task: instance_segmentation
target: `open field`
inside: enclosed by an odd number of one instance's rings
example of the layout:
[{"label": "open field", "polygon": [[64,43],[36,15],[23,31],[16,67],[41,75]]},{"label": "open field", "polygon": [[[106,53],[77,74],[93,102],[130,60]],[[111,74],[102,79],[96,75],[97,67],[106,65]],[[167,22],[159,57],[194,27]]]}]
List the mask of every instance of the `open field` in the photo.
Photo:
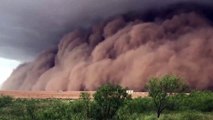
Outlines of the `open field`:
[{"label": "open field", "polygon": [[[50,98],[67,99],[77,99],[79,98],[81,93],[83,92],[87,92],[88,93],[92,96],[95,92],[96,91],[61,91],[57,92],[51,91],[0,91],[0,95],[6,96],[10,96],[16,98],[28,98],[43,99]],[[148,93],[144,92],[133,92],[132,94],[132,98],[143,97],[149,96],[148,95]]]},{"label": "open field", "polygon": [[[96,114],[104,107],[99,107],[100,104],[97,103],[97,100],[91,100],[86,98],[78,99],[81,91],[65,92],[48,92],[12,91],[0,91],[1,96],[0,97],[0,120],[100,120],[99,117],[100,114]],[[115,113],[113,120],[209,120],[213,120],[213,93],[210,91],[195,91],[188,94],[180,94],[173,96],[169,96],[167,106],[165,110],[162,114],[160,118],[158,119],[156,115],[156,108],[154,103],[151,97],[145,97],[148,93],[139,92],[135,92],[131,95],[134,97],[142,97],[140,98],[130,99],[126,99],[124,103],[120,106]],[[94,91],[89,91],[90,95],[94,94]],[[36,98],[34,99],[28,99],[29,98]],[[26,97],[27,99],[21,99]],[[43,99],[47,97],[49,99]],[[53,99],[55,98],[61,98],[59,99]],[[12,96],[12,98],[7,96]]]}]

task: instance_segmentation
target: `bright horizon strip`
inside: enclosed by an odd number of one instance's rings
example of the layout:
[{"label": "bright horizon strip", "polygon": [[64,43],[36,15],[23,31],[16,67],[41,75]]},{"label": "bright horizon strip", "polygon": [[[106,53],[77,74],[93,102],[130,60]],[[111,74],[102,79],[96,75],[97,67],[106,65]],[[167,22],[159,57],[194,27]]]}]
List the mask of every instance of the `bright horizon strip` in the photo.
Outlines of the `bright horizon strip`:
[{"label": "bright horizon strip", "polygon": [[1,58],[0,56],[0,89],[2,85],[7,79],[11,74],[13,71],[20,63],[19,61],[9,59],[5,58]]}]

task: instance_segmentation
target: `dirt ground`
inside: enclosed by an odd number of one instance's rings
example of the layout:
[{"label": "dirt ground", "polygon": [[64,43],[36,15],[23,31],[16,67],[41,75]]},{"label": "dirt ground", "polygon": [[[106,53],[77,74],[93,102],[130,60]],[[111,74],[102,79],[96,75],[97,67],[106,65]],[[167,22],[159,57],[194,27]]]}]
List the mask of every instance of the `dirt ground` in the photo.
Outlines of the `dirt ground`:
[{"label": "dirt ground", "polygon": [[[25,98],[44,99],[50,98],[67,99],[77,99],[79,98],[81,93],[83,92],[87,92],[88,93],[92,96],[95,92],[96,91],[57,91],[59,92],[51,91],[0,91],[0,95],[9,96],[11,96],[15,98]],[[131,93],[131,94],[133,98],[139,97],[143,97],[148,96],[148,93],[144,92],[135,92]]]}]

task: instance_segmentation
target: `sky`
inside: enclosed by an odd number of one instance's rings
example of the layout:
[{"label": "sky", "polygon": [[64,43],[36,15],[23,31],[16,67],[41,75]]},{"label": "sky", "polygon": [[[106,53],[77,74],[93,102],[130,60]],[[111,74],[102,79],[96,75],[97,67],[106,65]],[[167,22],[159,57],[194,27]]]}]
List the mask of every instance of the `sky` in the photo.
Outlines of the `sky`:
[{"label": "sky", "polygon": [[0,58],[0,68],[1,74],[4,73],[4,74],[0,76],[0,83],[2,83],[8,76],[15,67],[20,63],[24,62],[29,61],[35,58],[40,52],[52,47],[56,46],[62,36],[66,33],[79,26],[86,27],[98,20],[107,18],[111,16],[125,13],[131,11],[147,9],[151,7],[160,7],[170,3],[184,1],[213,2],[209,0],[160,0],[140,0],[78,0],[0,0]]},{"label": "sky", "polygon": [[0,56],[0,87],[2,83],[9,77],[12,72],[20,63],[19,61],[7,59],[5,58],[1,58]]},{"label": "sky", "polygon": [[21,61],[30,61],[42,51],[54,46],[56,46],[61,37],[66,33],[79,26],[84,27],[88,26],[98,20],[104,19],[114,15],[122,14],[127,12],[132,11],[147,9],[151,7],[159,7],[164,6],[170,3],[174,3],[178,1],[191,1],[208,2],[212,0],[147,0],[102,0],[100,3],[100,0],[0,0],[0,56],[6,58],[15,59]]},{"label": "sky", "polygon": [[117,14],[124,13],[129,10],[137,9],[141,8],[141,3],[148,4],[146,0],[106,0],[101,2],[98,0],[14,0],[1,0],[0,3],[0,40],[0,56],[9,58],[13,59],[17,59],[21,61],[30,60],[32,59],[42,51],[47,49],[48,47],[52,47],[56,45],[62,36],[67,32],[79,26],[87,26],[95,20]]}]

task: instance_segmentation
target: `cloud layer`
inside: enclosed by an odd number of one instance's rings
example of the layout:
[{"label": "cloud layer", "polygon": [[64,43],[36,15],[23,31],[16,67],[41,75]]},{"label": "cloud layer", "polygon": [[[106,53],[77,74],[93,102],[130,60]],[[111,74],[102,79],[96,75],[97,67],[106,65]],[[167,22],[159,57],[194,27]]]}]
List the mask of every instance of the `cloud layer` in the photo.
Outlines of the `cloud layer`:
[{"label": "cloud layer", "polygon": [[[106,18],[112,16],[128,12],[128,11],[145,10],[145,9],[165,6],[170,3],[174,3],[178,1],[194,1],[200,2],[199,0],[161,0],[163,1],[155,0],[107,0],[103,1],[97,0],[37,0],[33,1],[25,0],[20,0],[16,1],[12,0],[1,0],[0,5],[0,44],[0,56],[3,57],[14,59],[22,61],[27,61],[31,60],[42,51],[53,46],[56,46],[62,36],[66,33],[79,26],[83,27],[87,27],[96,22]],[[212,3],[211,0],[202,0],[202,2],[207,3]]]},{"label": "cloud layer", "polygon": [[189,83],[191,87],[201,89],[212,89],[213,85],[213,79],[212,75],[213,69],[213,29],[211,19],[207,17],[209,13],[200,11],[194,8],[190,9],[187,5],[186,8],[173,10],[169,9],[156,12],[153,11],[143,15],[135,14],[130,14],[118,16],[106,21],[97,23],[89,30],[76,29],[65,35],[60,41],[56,49],[50,49],[44,52],[33,61],[22,65],[18,67],[4,84],[2,89],[29,90],[44,90],[48,91],[71,90],[94,90],[104,83],[110,83],[119,84],[125,87],[139,91],[144,90],[144,85],[150,77],[166,74],[176,74],[181,76]]}]

